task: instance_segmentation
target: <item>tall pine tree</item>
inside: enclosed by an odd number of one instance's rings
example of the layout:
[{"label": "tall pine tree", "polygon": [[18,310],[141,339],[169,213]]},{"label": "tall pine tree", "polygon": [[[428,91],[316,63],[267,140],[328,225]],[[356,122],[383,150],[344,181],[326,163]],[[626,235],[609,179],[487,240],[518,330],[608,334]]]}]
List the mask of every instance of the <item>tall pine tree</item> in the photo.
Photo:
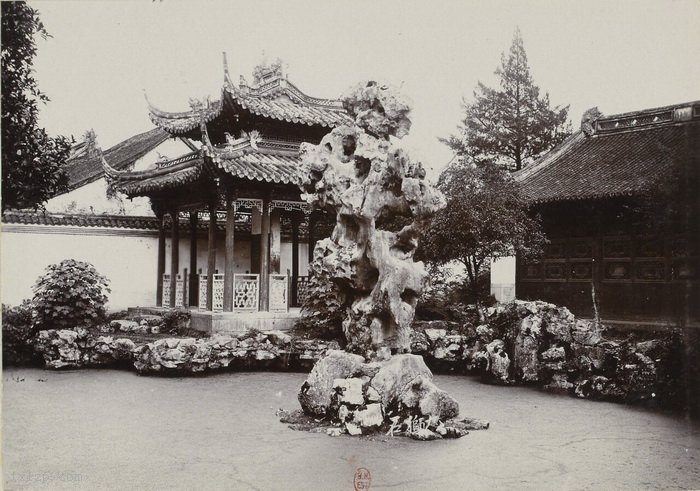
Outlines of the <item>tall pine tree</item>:
[{"label": "tall pine tree", "polygon": [[501,65],[495,72],[499,79],[500,89],[492,89],[479,82],[474,94],[474,102],[464,102],[465,115],[460,125],[458,134],[442,140],[462,158],[477,164],[488,160],[511,170],[519,170],[564,140],[570,133],[570,126],[567,122],[568,107],[551,107],[548,93],[541,97],[539,88],[533,83],[520,30],[516,29],[509,53],[501,56]]},{"label": "tall pine tree", "polygon": [[70,152],[70,141],[63,137],[50,138],[43,128],[37,127],[38,103],[44,103],[49,100],[38,88],[32,67],[33,59],[36,53],[35,34],[46,38],[48,35],[35,10],[22,2],[2,2],[1,4],[1,42],[2,90],[1,109],[2,133],[2,209],[19,208],[39,208],[66,185],[67,179],[62,167]]}]

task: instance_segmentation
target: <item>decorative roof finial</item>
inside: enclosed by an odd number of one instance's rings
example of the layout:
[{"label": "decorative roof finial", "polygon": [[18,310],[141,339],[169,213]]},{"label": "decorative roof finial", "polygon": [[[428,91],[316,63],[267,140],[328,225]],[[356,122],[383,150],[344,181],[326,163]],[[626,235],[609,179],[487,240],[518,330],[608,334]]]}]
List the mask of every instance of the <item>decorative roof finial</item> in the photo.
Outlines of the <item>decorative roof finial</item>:
[{"label": "decorative roof finial", "polygon": [[595,133],[596,129],[596,121],[604,115],[598,110],[598,107],[593,107],[584,112],[582,116],[581,123],[581,131],[587,136],[591,136]]},{"label": "decorative roof finial", "polygon": [[149,110],[157,110],[157,109],[151,102],[147,95],[146,89],[141,89],[143,90],[143,94],[149,108]]},{"label": "decorative roof finial", "polygon": [[228,65],[227,60],[227,55],[225,51],[222,52],[223,56],[223,64],[225,80],[228,80],[230,76],[229,73]]}]

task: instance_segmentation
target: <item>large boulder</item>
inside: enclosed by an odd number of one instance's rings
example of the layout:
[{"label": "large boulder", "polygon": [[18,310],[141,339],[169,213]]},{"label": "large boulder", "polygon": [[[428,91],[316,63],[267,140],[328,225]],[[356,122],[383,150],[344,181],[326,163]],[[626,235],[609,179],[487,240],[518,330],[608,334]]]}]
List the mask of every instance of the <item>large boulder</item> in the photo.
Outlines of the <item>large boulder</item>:
[{"label": "large boulder", "polygon": [[413,380],[404,390],[401,394],[399,400],[404,407],[411,409],[417,409],[421,415],[435,418],[443,421],[447,419],[456,417],[459,413],[459,406],[456,400],[449,395],[446,391],[440,389],[434,384],[430,378],[424,375],[420,375]]},{"label": "large boulder", "polygon": [[371,381],[371,387],[375,389],[381,396],[383,406],[386,408],[393,402],[398,400],[405,387],[415,379],[420,376],[424,376],[431,380],[432,374],[421,356],[409,354],[400,354],[392,357],[377,373]]},{"label": "large boulder", "polygon": [[304,411],[308,414],[313,414],[319,416],[326,416],[333,392],[333,386],[336,379],[350,378],[357,372],[365,361],[362,356],[337,350],[332,350],[323,358],[318,361],[302,386],[298,396],[299,401]]}]

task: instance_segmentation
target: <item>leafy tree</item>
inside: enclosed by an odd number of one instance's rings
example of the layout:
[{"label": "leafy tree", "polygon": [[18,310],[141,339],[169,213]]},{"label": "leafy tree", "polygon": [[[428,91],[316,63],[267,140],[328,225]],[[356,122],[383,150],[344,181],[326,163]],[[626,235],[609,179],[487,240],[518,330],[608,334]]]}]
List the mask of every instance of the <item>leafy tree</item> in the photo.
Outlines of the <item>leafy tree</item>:
[{"label": "leafy tree", "polygon": [[569,106],[551,108],[548,93],[541,97],[539,88],[534,84],[520,32],[517,28],[508,55],[502,54],[500,67],[494,73],[499,76],[500,89],[492,89],[479,82],[473,94],[474,102],[463,101],[465,115],[459,127],[459,133],[442,140],[461,157],[465,157],[476,163],[491,160],[512,170],[519,170],[564,140],[571,133],[567,118]]},{"label": "leafy tree", "polygon": [[440,265],[456,261],[465,266],[467,287],[471,289],[472,295],[479,304],[478,278],[490,258],[500,258],[518,253],[525,257],[538,256],[545,241],[537,220],[528,214],[526,203],[521,195],[517,184],[507,171],[493,163],[483,163],[479,166],[459,161],[450,165],[440,176],[438,186],[447,199],[447,206],[436,214],[425,229],[419,243],[421,256],[433,264]]},{"label": "leafy tree", "polygon": [[22,2],[2,2],[1,34],[2,92],[1,114],[2,120],[2,208],[37,208],[67,185],[67,178],[61,167],[69,155],[71,142],[64,137],[50,138],[44,129],[37,126],[38,103],[44,103],[49,100],[38,88],[32,68],[33,59],[36,53],[35,34],[47,39],[48,34],[38,16],[38,12]]}]

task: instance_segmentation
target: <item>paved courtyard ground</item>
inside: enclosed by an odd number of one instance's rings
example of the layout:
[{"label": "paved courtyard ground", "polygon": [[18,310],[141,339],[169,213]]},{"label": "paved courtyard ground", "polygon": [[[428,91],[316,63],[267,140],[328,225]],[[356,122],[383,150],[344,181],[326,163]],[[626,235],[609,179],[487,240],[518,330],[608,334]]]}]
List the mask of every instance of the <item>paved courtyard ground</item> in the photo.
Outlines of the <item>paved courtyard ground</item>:
[{"label": "paved courtyard ground", "polygon": [[371,472],[371,489],[700,489],[700,426],[681,417],[616,404],[591,402],[527,389],[490,386],[464,376],[436,376],[437,383],[458,399],[463,415],[491,420],[491,430],[473,432],[459,440],[421,442],[400,438],[338,438],[289,430],[275,415],[276,408],[296,409],[296,392],[306,375],[295,373],[228,373],[199,378],[146,378],[126,371],[90,370],[57,373],[30,369],[4,371],[3,457],[5,489],[217,489],[352,490],[354,470],[362,466]]}]

